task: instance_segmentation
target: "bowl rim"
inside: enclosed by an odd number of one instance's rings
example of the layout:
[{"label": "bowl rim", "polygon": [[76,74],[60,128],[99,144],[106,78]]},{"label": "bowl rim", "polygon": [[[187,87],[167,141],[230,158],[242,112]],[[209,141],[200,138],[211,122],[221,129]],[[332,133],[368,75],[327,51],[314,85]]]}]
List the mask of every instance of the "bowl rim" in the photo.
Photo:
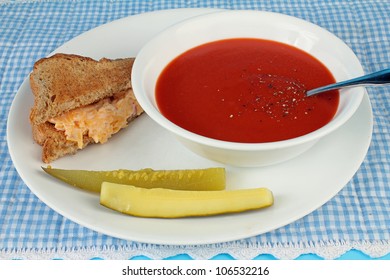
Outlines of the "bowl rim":
[{"label": "bowl rim", "polygon": [[[231,19],[234,14],[237,16],[263,16],[279,18],[289,21],[289,23],[295,23],[318,31],[329,36],[340,44],[349,51],[356,61],[358,67],[357,71],[363,75],[364,73],[363,68],[359,60],[351,48],[343,41],[334,34],[323,28],[311,22],[292,16],[280,13],[264,11],[244,10],[222,10],[208,14],[195,16],[175,24],[165,29],[150,40],[143,46],[136,56],[133,66],[131,76],[132,85],[135,97],[148,116],[163,127],[177,136],[197,143],[216,148],[243,151],[256,151],[277,149],[290,147],[315,141],[339,128],[355,113],[361,102],[365,93],[364,88],[360,87],[345,89],[344,94],[353,94],[352,102],[344,115],[336,121],[331,120],[330,122],[316,130],[301,136],[280,141],[256,143],[234,142],[216,139],[197,134],[179,126],[174,123],[161,114],[157,107],[152,104],[144,91],[143,82],[143,60],[148,54],[155,44],[166,37],[173,36],[176,31],[188,25],[195,25],[197,22],[205,20],[215,20],[216,18],[227,17]],[[221,39],[212,39],[207,42],[217,41]],[[237,38],[239,37],[233,36],[229,38]],[[181,51],[176,55],[181,55]]]}]

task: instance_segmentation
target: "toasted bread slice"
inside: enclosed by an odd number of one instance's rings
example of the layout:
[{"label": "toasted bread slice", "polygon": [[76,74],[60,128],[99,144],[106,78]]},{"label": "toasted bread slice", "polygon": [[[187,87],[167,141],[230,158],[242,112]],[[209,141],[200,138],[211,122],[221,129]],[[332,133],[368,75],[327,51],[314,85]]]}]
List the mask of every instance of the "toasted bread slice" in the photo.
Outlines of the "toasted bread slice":
[{"label": "toasted bread slice", "polygon": [[89,58],[76,55],[62,54],[56,54],[48,58],[44,58],[37,61],[30,76],[30,84],[34,97],[34,105],[30,115],[30,119],[33,124],[40,124],[45,122],[52,118],[72,109],[87,105],[120,92],[131,88],[130,77],[134,58],[118,59],[112,60],[104,58],[98,61]]},{"label": "toasted bread slice", "polygon": [[[33,138],[38,144],[42,146],[42,162],[49,163],[63,156],[68,155],[74,154],[78,151],[78,147],[77,142],[71,141],[67,141],[65,133],[56,129],[53,124],[48,122],[37,125],[33,125]],[[93,143],[93,139],[86,136],[84,136],[84,147],[89,144]]]},{"label": "toasted bread slice", "polygon": [[[30,120],[32,126],[33,138],[42,148],[42,161],[47,163],[69,154],[75,154],[80,148],[77,142],[68,140],[65,131],[56,129],[55,125],[51,122],[53,118],[60,116],[77,108],[81,108],[105,99],[115,100],[127,95],[131,101],[133,110],[126,120],[128,123],[144,112],[132,93],[130,78],[134,58],[112,60],[104,58],[98,61],[85,57],[74,55],[58,54],[51,57],[37,61],[30,76],[30,82],[34,97],[34,105],[31,111]],[[96,141],[86,134],[82,136],[82,148]]]},{"label": "toasted bread slice", "polygon": [[[42,146],[42,154],[41,158],[44,163],[49,163],[57,159],[67,155],[75,154],[79,149],[83,149],[90,144],[96,143],[94,139],[86,134],[87,135],[83,135],[82,143],[83,143],[81,148],[79,147],[77,142],[67,140],[67,137],[64,131],[56,129],[54,123],[46,122],[41,124],[33,124],[32,126],[33,138],[36,143]],[[142,109],[139,105],[135,98],[132,100],[134,109],[129,118],[126,119],[126,125],[143,113]],[[124,94],[129,94],[133,96],[132,90],[131,89],[119,93],[114,95],[113,99]]]}]

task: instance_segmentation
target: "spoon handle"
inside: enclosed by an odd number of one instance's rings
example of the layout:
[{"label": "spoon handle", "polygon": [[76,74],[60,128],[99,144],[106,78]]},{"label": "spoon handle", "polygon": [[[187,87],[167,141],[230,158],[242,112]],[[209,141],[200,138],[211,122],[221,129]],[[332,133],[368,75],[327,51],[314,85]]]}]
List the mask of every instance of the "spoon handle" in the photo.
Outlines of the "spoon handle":
[{"label": "spoon handle", "polygon": [[317,88],[310,90],[306,92],[306,96],[311,96],[321,92],[348,87],[359,85],[373,85],[386,84],[390,83],[390,69],[386,69],[377,72],[352,79]]}]

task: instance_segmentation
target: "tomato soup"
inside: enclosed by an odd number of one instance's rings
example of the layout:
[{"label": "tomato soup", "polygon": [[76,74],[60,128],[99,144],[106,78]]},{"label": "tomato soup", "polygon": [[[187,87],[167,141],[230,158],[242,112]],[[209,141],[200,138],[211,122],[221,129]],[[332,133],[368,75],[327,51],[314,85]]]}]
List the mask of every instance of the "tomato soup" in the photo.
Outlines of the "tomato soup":
[{"label": "tomato soup", "polygon": [[207,137],[227,141],[249,143],[257,143],[279,141],[294,138],[311,132],[327,124],[333,117],[337,109],[339,101],[339,91],[332,91],[309,97],[305,97],[305,90],[336,82],[328,69],[319,61],[307,53],[289,45],[267,40],[243,38],[244,39],[229,39],[208,43],[194,48],[182,54],[169,63],[159,77],[156,86],[156,102],[161,113],[168,119],[182,128]]}]

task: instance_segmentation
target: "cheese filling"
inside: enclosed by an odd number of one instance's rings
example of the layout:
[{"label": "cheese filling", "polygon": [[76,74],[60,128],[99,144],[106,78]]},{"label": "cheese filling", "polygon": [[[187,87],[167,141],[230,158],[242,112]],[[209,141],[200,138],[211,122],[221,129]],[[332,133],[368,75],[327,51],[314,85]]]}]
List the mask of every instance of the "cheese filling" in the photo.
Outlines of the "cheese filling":
[{"label": "cheese filling", "polygon": [[130,90],[121,96],[113,100],[106,98],[96,103],[82,107],[74,109],[58,117],[50,119],[50,122],[54,124],[56,129],[65,132],[66,138],[67,140],[77,142],[78,148],[80,149],[84,147],[83,137],[86,135],[94,140],[95,143],[105,143],[110,137],[121,129],[127,126],[128,119],[141,114],[142,110],[137,103]]}]

